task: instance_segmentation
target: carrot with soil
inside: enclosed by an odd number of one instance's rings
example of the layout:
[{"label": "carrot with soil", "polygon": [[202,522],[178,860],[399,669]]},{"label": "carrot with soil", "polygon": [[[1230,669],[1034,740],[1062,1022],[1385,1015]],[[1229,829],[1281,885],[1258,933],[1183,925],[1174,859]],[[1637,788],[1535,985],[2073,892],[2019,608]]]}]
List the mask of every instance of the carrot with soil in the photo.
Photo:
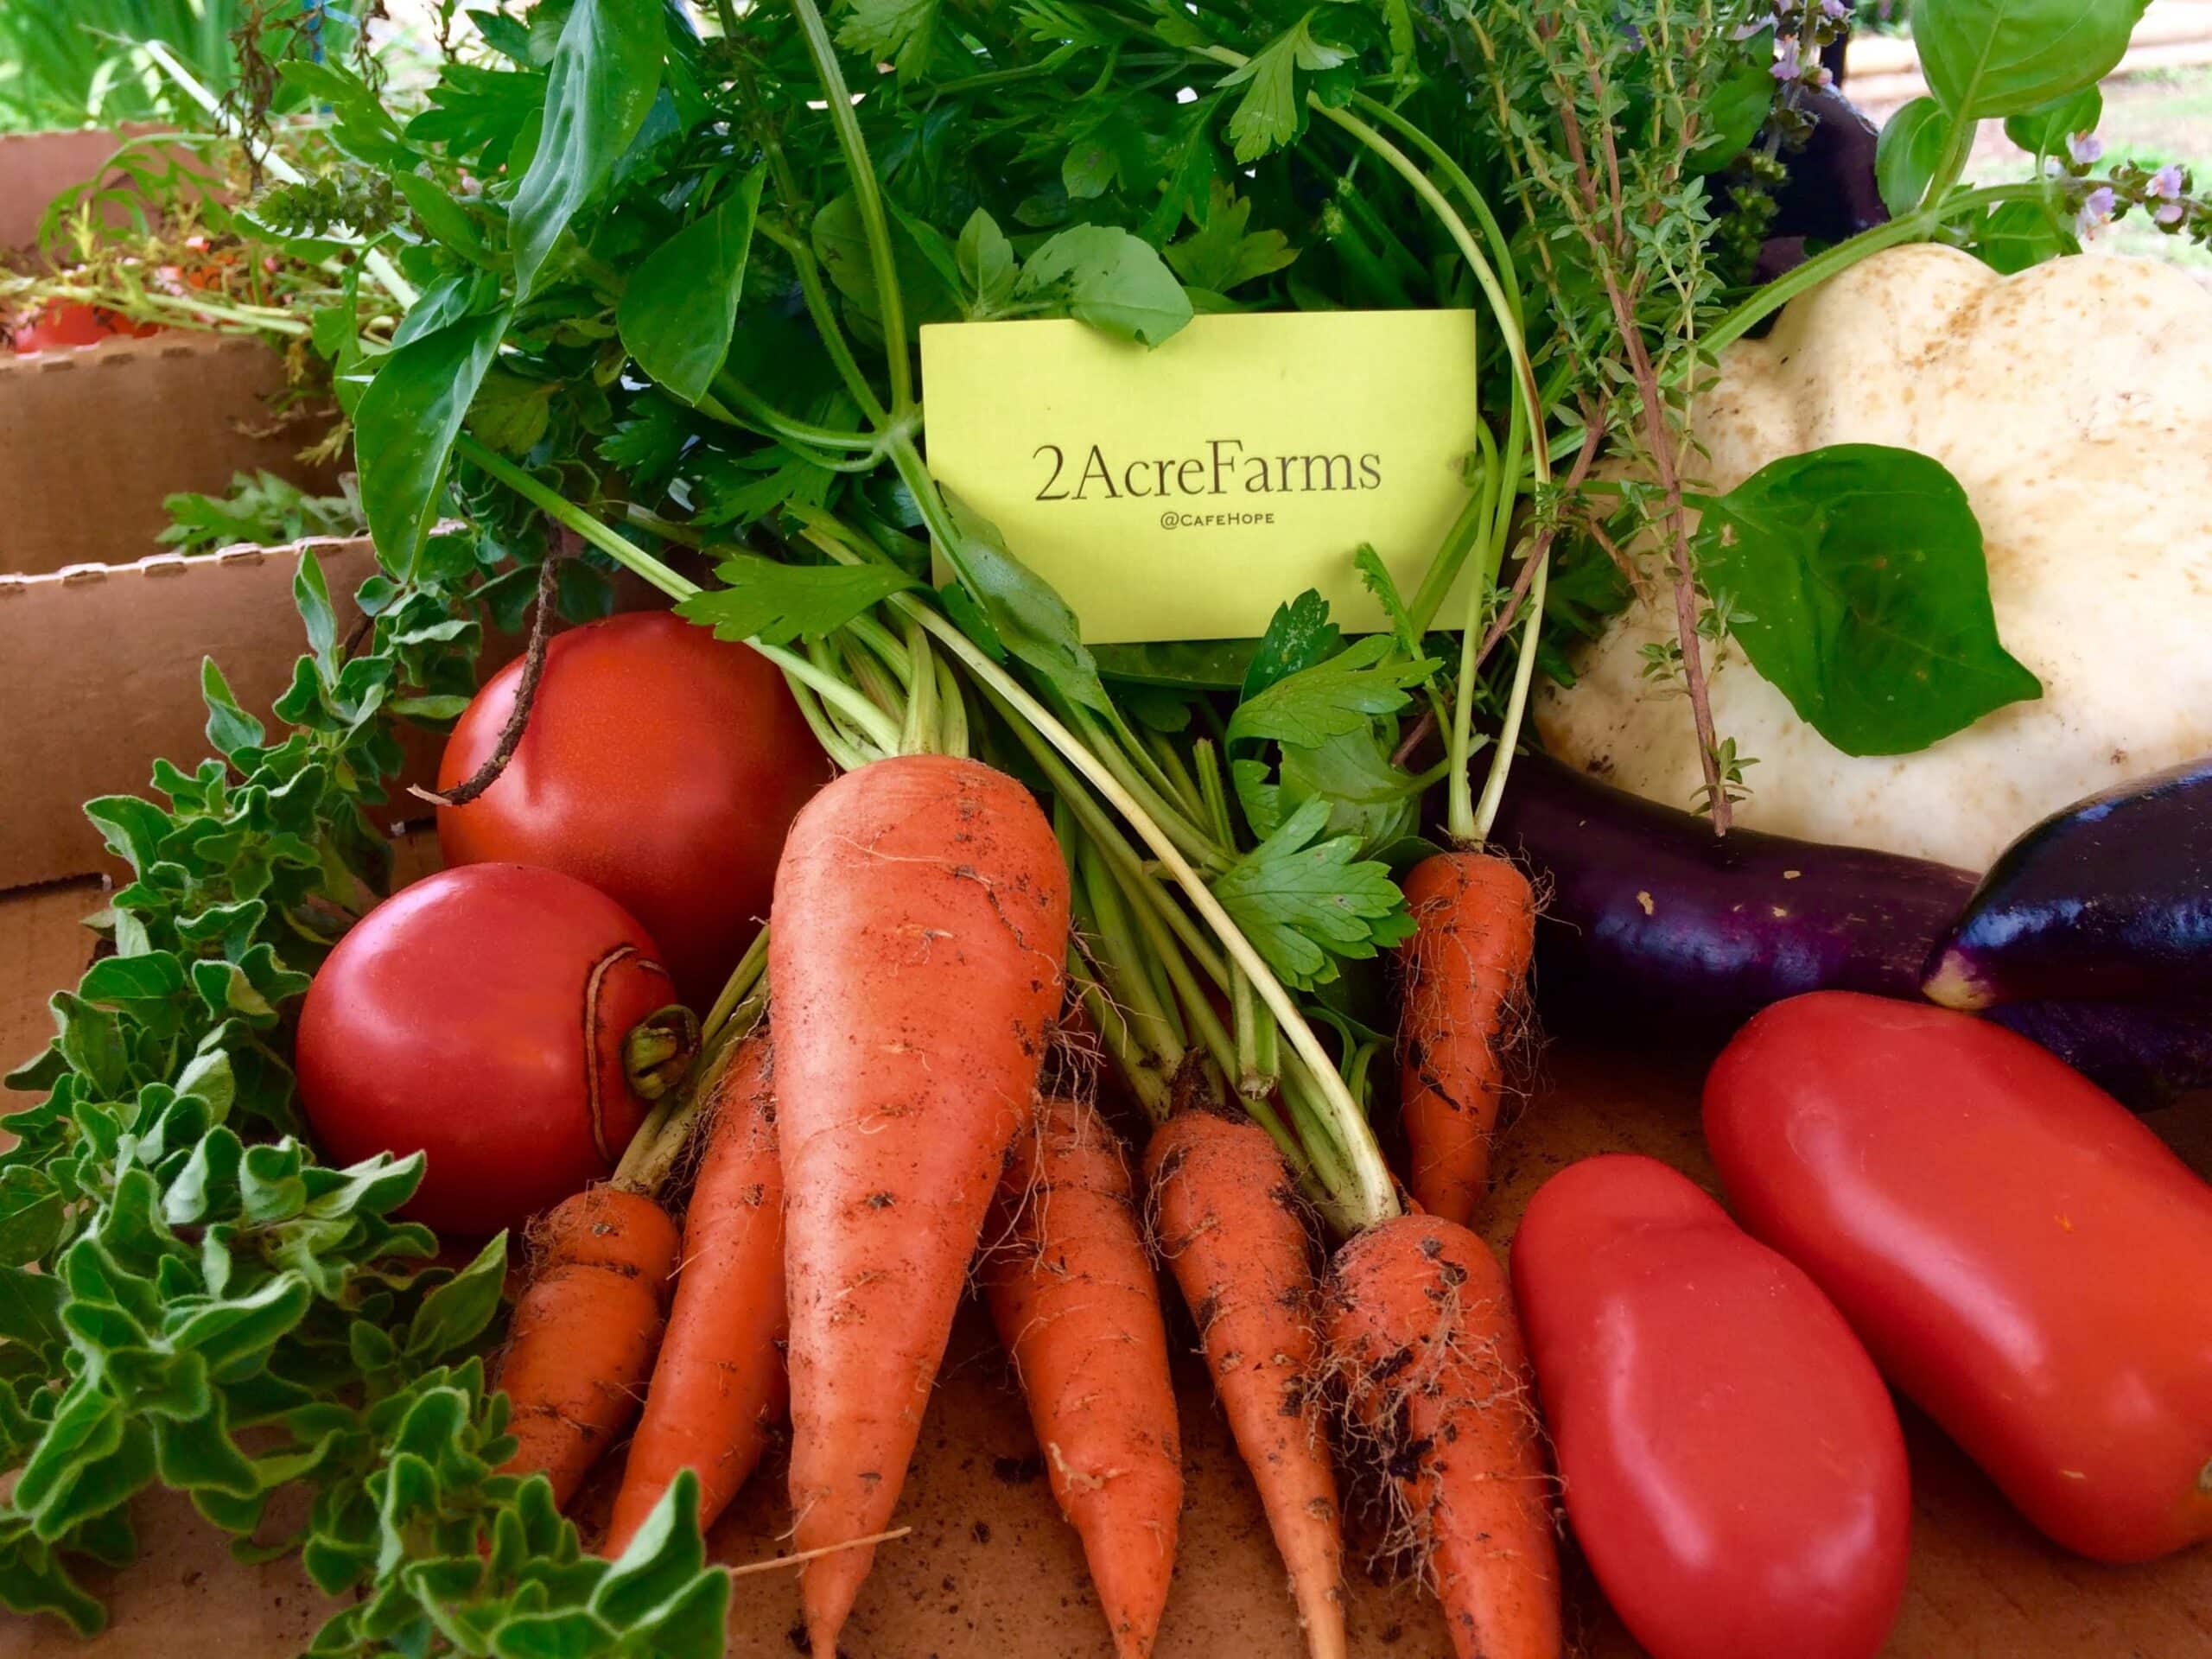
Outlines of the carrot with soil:
[{"label": "carrot with soil", "polygon": [[[1528,978],[1534,954],[1536,903],[1528,879],[1510,861],[1483,845],[1498,804],[1525,705],[1546,582],[1546,553],[1541,547],[1527,553],[1533,569],[1528,625],[1507,716],[1479,809],[1471,794],[1472,708],[1482,652],[1480,619],[1488,582],[1471,582],[1447,755],[1447,829],[1452,848],[1416,865],[1403,884],[1415,932],[1398,950],[1402,988],[1399,1044],[1401,1116],[1408,1146],[1409,1187],[1421,1209],[1464,1226],[1472,1223],[1484,1199],[1509,1055],[1526,1014]],[[1499,460],[1486,441],[1481,447],[1483,518],[1490,540],[1484,574],[1495,577],[1511,526],[1512,492],[1501,489]],[[1500,630],[1513,614],[1510,607],[1494,626]]]},{"label": "carrot with soil", "polygon": [[1444,1607],[1458,1659],[1554,1659],[1562,1650],[1559,1570],[1550,1494],[1528,1362],[1503,1271],[1481,1237],[1437,1217],[1408,1216],[1363,1232],[1338,1252],[1327,1311],[1332,1358],[1344,1378],[1350,1418],[1376,1451],[1423,1568]]},{"label": "carrot with soil", "polygon": [[[982,764],[943,754],[906,754],[866,765],[827,787],[795,821],[778,874],[767,960],[777,1035],[776,1088],[785,1189],[793,1443],[790,1480],[798,1551],[848,1543],[884,1530],[894,1507],[1007,1148],[1032,1119],[1039,1070],[1059,1001],[1070,908],[1066,873],[1045,815],[1021,784]],[[855,1546],[806,1561],[800,1586],[812,1651],[829,1659],[872,1560],[872,1548]]]},{"label": "carrot with soil", "polygon": [[543,1217],[531,1233],[538,1265],[517,1307],[499,1380],[512,1402],[508,1427],[518,1444],[504,1472],[523,1475],[543,1471],[552,1484],[556,1503],[565,1506],[599,1457],[632,1421],[658,1342],[678,1241],[676,1225],[652,1197],[604,1185],[575,1195]]},{"label": "carrot with soil", "polygon": [[783,1182],[778,1151],[769,1039],[758,1029],[742,1039],[704,1094],[705,1146],[684,1218],[681,1265],[670,1318],[615,1503],[603,1554],[620,1555],[682,1469],[698,1474],[700,1526],[709,1528],[749,1478],[786,1409],[787,1382],[782,1347],[788,1328],[784,1283]]},{"label": "carrot with soil", "polygon": [[1129,1178],[1121,1147],[1092,1109],[1070,1100],[1046,1101],[1032,1134],[1018,1135],[999,1192],[997,1216],[1006,1242],[986,1255],[982,1274],[986,1300],[1002,1344],[1014,1361],[1057,1503],[1079,1535],[1119,1659],[1145,1659],[1151,1652],[1173,1577],[1183,1490],[1178,1419],[1157,1285],[1133,1209]]},{"label": "carrot with soil", "polygon": [[1321,1402],[1316,1285],[1310,1264],[1310,1244],[1292,1173],[1268,1135],[1255,1125],[1193,1108],[1177,1115],[1154,1134],[1145,1156],[1156,1240],[1198,1324],[1208,1364],[1241,1454],[1253,1478],[1290,1580],[1312,1659],[1338,1659],[1345,1651],[1339,1509]]}]

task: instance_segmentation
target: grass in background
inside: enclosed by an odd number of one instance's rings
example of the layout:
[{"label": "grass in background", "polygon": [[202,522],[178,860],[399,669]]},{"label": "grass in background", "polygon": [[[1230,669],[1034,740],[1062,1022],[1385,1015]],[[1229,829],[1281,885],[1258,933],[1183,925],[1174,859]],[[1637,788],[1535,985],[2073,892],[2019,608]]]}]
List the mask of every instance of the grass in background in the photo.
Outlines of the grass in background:
[{"label": "grass in background", "polygon": [[285,25],[299,21],[319,28],[326,51],[346,51],[354,37],[349,13],[327,0],[0,0],[0,131],[104,124],[119,122],[188,119],[197,112],[180,102],[141,43],[159,40],[207,85],[222,92],[232,86],[236,66],[229,37],[250,16],[267,18],[272,54]]}]

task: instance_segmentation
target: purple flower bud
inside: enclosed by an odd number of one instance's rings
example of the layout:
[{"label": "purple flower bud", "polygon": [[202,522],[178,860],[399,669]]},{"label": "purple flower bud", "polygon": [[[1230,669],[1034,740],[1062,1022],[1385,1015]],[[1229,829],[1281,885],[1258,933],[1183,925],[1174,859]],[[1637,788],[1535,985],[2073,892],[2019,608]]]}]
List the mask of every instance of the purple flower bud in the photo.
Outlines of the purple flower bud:
[{"label": "purple flower bud", "polygon": [[2103,157],[2105,148],[2102,140],[2093,133],[2070,135],[2068,143],[2069,153],[2076,164],[2083,166],[2092,165]]},{"label": "purple flower bud", "polygon": [[1821,10],[1829,19],[1840,20],[1851,16],[1853,8],[1844,0],[1822,0]]},{"label": "purple flower bud", "polygon": [[2177,200],[2163,202],[2155,211],[2154,217],[2158,225],[2169,226],[2179,224],[2187,214],[2187,206],[2183,203]]},{"label": "purple flower bud", "polygon": [[2112,187],[2105,186],[2092,191],[2082,204],[2077,225],[2079,235],[2087,236],[2111,219],[2115,206],[2115,195]]},{"label": "purple flower bud", "polygon": [[2183,191],[2183,175],[2179,165],[2169,164],[2152,176],[2148,191],[2152,197],[2171,202],[2178,199]]},{"label": "purple flower bud", "polygon": [[1793,37],[1786,37],[1778,43],[1778,53],[1771,72],[1776,79],[1785,83],[1800,78],[1802,68],[1798,41]]}]

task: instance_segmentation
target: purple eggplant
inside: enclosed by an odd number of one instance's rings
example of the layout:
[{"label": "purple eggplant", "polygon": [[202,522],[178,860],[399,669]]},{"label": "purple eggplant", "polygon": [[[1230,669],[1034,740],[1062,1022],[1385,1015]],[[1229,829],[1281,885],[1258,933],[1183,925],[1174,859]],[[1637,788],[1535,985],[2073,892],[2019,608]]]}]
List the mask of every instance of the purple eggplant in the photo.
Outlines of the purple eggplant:
[{"label": "purple eggplant", "polygon": [[2013,1001],[2052,1000],[2154,1003],[2212,1009],[2212,757],[2126,784],[2073,805],[2037,824],[2003,853],[1925,965],[1924,990],[1933,1001],[1975,1011]]},{"label": "purple eggplant", "polygon": [[1738,830],[1719,840],[1706,820],[1618,791],[1537,753],[1516,760],[1494,838],[1500,849],[1523,859],[1549,891],[1539,932],[1540,984],[1547,995],[1564,991],[1620,1019],[1641,1010],[1672,1027],[1733,1027],[1767,1004],[1805,992],[1834,988],[1913,999],[1928,950],[1955,918],[1976,884],[1971,872],[1894,855],[1814,843]]},{"label": "purple eggplant", "polygon": [[2212,1088],[2212,1011],[2128,1003],[2031,1001],[2005,1004],[1989,1011],[1988,1018],[2035,1041],[2135,1110],[2148,1110],[2166,1104],[2180,1095]]}]

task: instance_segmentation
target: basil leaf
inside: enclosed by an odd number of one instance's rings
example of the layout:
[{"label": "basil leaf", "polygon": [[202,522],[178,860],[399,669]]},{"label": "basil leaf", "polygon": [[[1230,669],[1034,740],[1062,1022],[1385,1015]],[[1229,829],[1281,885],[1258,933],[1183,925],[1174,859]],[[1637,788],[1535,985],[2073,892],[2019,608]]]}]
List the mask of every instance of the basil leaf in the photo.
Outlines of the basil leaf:
[{"label": "basil leaf", "polygon": [[2149,0],[1917,0],[1912,16],[1914,39],[1929,86],[1954,117],[1972,119],[2016,116],[2098,82],[2118,66]]},{"label": "basil leaf", "polygon": [[1017,293],[1031,296],[1064,284],[1068,309],[1075,318],[1110,334],[1155,347],[1182,328],[1194,314],[1189,297],[1152,245],[1120,226],[1078,226],[1051,238],[1029,257],[1017,285]]},{"label": "basil leaf", "polygon": [[646,118],[660,86],[666,46],[661,7],[632,0],[577,0],[569,11],[550,67],[540,140],[514,196],[511,228],[518,297],[530,296],[557,240],[576,213],[601,189]]},{"label": "basil leaf", "polygon": [[1878,142],[1875,167],[1876,180],[1883,201],[1893,215],[1904,215],[1919,207],[1941,163],[1955,127],[1951,118],[1936,99],[1923,96],[1899,108],[1884,126]]},{"label": "basil leaf", "polygon": [[2056,257],[2081,252],[2081,245],[2071,221],[2044,201],[2024,200],[2000,204],[1980,222],[1969,245],[1969,251],[2001,274],[2015,274]]},{"label": "basil leaf", "polygon": [[2038,156],[2065,154],[2070,137],[2094,132],[2103,117],[2103,100],[2101,88],[2094,85],[2005,119],[2005,135],[2019,148]]},{"label": "basil leaf", "polygon": [[942,546],[941,551],[978,607],[998,643],[1042,676],[1071,702],[1110,715],[1112,706],[1099,679],[1096,660],[1080,641],[1077,617],[1057,591],[1012,555],[996,527],[939,486],[959,534],[957,543]]},{"label": "basil leaf", "polygon": [[2041,683],[1999,642],[1980,530],[1963,488],[1939,462],[1912,451],[1869,445],[1844,445],[1778,460],[1706,508],[1696,543],[1700,576],[1717,597],[1742,612],[1731,628],[1753,664],[1834,747],[1853,755],[1908,753],[1924,748],[2010,702],[2040,697]]},{"label": "basil leaf", "polygon": [[509,314],[502,311],[454,322],[399,346],[383,359],[355,410],[355,443],[363,511],[382,565],[396,575],[411,571],[438,510],[440,493],[453,443],[504,334]]},{"label": "basil leaf", "polygon": [[695,405],[708,390],[729,350],[747,269],[764,172],[757,167],[716,206],[650,254],[629,280],[618,307],[617,321],[622,344],[644,372],[675,397]]}]

